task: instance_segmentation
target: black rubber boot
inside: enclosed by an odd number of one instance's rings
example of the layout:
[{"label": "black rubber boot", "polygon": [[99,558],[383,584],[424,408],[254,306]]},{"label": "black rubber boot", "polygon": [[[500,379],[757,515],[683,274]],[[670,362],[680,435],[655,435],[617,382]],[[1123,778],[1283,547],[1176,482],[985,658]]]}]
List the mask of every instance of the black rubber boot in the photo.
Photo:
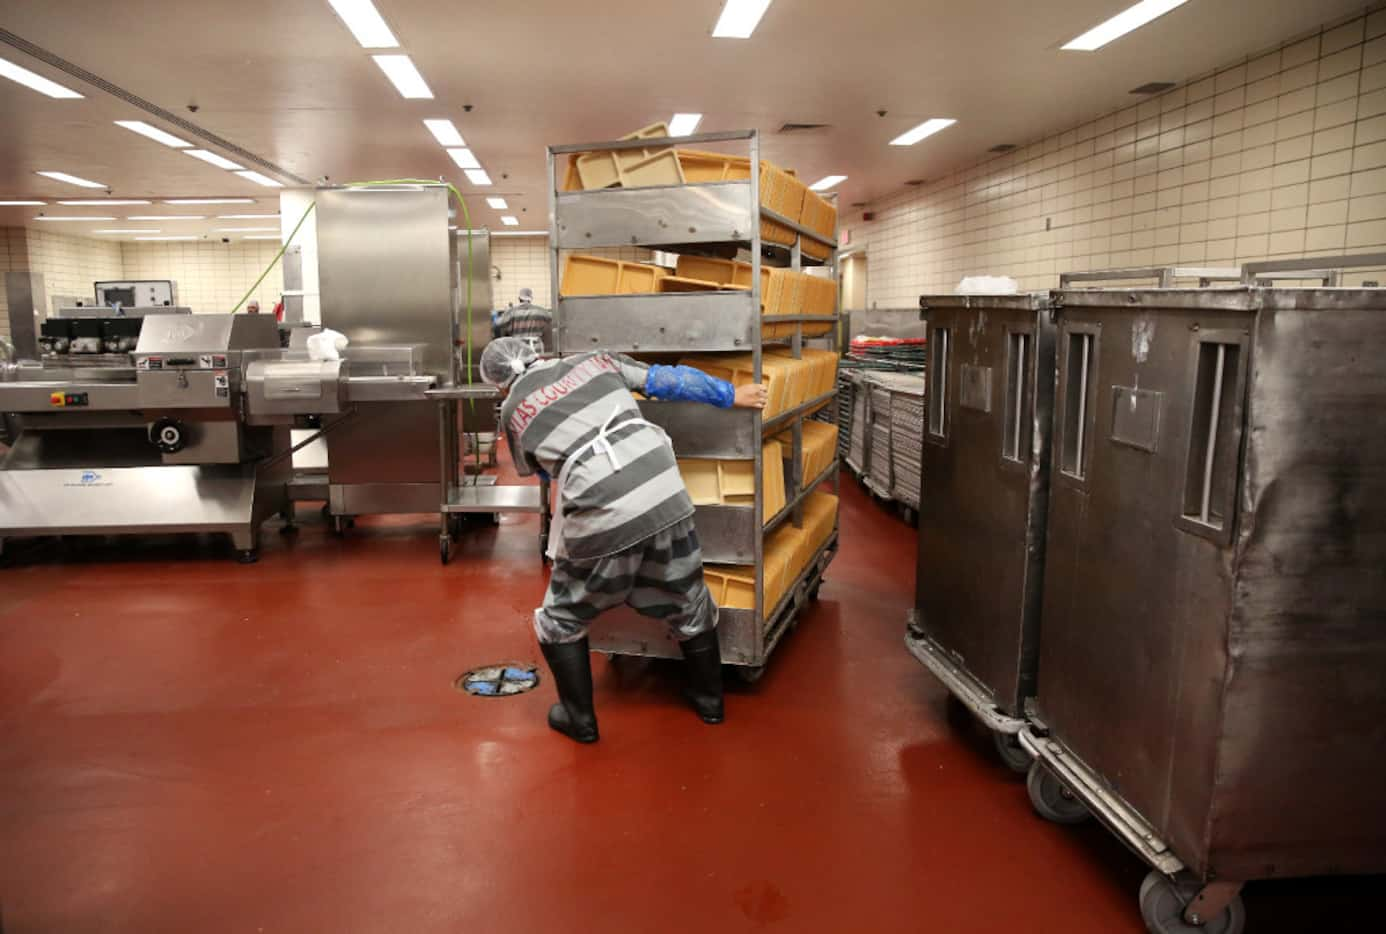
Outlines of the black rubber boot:
[{"label": "black rubber boot", "polygon": [[713,629],[700,634],[680,644],[685,658],[689,677],[689,688],[686,695],[701,718],[708,724],[718,724],[724,721],[724,709],[721,660],[717,631]]},{"label": "black rubber boot", "polygon": [[584,638],[577,642],[557,644],[541,644],[541,649],[553,675],[560,702],[549,709],[548,720],[550,727],[580,743],[595,743],[599,738],[593,702],[593,688],[588,639]]}]

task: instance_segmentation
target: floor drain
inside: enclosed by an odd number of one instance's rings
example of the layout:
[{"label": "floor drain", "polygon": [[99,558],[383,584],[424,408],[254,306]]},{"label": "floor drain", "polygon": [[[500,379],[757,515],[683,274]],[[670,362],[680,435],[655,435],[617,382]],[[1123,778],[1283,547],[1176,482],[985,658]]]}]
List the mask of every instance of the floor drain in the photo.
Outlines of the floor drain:
[{"label": "floor drain", "polygon": [[467,672],[457,679],[455,686],[459,691],[476,696],[493,697],[511,696],[531,691],[539,684],[539,676],[534,666],[515,664],[498,664],[480,667]]}]

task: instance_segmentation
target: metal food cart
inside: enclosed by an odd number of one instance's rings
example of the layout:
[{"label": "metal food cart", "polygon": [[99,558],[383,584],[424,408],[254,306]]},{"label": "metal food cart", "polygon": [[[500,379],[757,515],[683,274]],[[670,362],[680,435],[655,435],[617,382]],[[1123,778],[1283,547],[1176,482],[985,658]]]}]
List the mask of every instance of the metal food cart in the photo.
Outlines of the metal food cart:
[{"label": "metal food cart", "polygon": [[1037,698],[1022,743],[1036,759],[1027,784],[1037,812],[1062,822],[1094,814],[1155,869],[1141,889],[1141,911],[1150,931],[1240,931],[1245,921],[1238,889],[1254,878],[1386,870],[1386,576],[1386,436],[1375,426],[1386,403],[1386,379],[1379,348],[1386,344],[1386,289],[1241,289],[1058,291],[1058,373]]},{"label": "metal food cart", "polygon": [[1041,585],[1044,566],[1044,530],[1049,491],[1049,443],[1053,397],[1054,331],[1046,293],[1000,296],[921,296],[921,315],[928,324],[929,365],[919,522],[915,609],[905,638],[908,649],[992,732],[1003,761],[1016,771],[1027,772],[1032,760],[1015,738],[1024,726],[1024,702],[1033,695],[1039,647]]}]

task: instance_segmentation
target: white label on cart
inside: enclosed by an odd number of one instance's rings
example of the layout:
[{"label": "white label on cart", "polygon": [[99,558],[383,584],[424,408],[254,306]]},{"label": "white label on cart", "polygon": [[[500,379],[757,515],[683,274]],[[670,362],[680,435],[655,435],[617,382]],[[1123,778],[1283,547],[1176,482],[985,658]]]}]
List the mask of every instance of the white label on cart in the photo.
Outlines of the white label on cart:
[{"label": "white label on cart", "polygon": [[211,369],[213,366],[213,359],[211,355],[199,355],[198,362],[199,367],[205,369]]},{"label": "white label on cart", "polygon": [[229,378],[226,371],[219,371],[214,374],[214,386],[219,389],[229,388]]}]

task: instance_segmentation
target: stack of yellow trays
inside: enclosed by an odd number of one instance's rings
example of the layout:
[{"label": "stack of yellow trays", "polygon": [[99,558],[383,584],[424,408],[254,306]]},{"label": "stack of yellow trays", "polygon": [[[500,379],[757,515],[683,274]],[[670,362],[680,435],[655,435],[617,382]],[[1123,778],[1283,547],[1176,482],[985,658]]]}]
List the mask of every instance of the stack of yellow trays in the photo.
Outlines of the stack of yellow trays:
[{"label": "stack of yellow trays", "polygon": [[[765,610],[772,610],[794,578],[789,566],[796,558],[802,531],[791,526],[778,530],[766,539],[763,551]],[[704,576],[714,601],[720,607],[754,610],[755,590],[755,567],[742,565],[704,565]]]},{"label": "stack of yellow trays", "polygon": [[[832,392],[836,383],[838,355],[835,351],[823,349],[802,348],[802,359],[795,361],[802,368],[803,374],[802,380],[804,394],[796,405]],[[789,348],[775,348],[766,353],[764,359],[792,359]]]},{"label": "stack of yellow trays", "polygon": [[[806,228],[831,242],[836,235],[837,211],[836,206],[809,189],[804,196],[799,223]],[[831,252],[833,248],[805,237],[801,242],[801,250],[804,254],[820,260],[825,259]]]},{"label": "stack of yellow trays", "polygon": [[[756,490],[753,474],[753,462],[748,460],[718,460],[694,458],[678,458],[678,466],[686,486],[695,505],[754,505]],[[784,508],[786,501],[786,489],[784,469],[784,456],[781,445],[776,440],[764,444],[762,455],[762,477],[764,520],[769,521]]]},{"label": "stack of yellow trays", "polygon": [[[627,150],[604,150],[571,155],[562,185],[564,191],[592,190],[613,187],[629,188],[749,180],[751,165],[748,157],[670,147],[667,123],[655,123],[620,138],[624,140],[649,140],[649,145]],[[759,166],[761,206],[832,241],[836,233],[837,208],[805,185],[793,170],[781,168],[764,159]],[[761,219],[761,235],[764,240],[783,245],[792,245],[798,232],[777,220]],[[832,248],[804,238],[801,250],[812,258],[826,259]]]},{"label": "stack of yellow trays", "polygon": [[565,260],[559,293],[565,297],[599,295],[634,294],[652,293],[658,290],[660,281],[667,276],[667,270],[659,266],[581,254],[569,254]]},{"label": "stack of yellow trays", "polygon": [[804,500],[803,519],[803,539],[800,543],[793,566],[795,576],[802,572],[816,553],[828,541],[836,524],[838,505],[838,497],[826,491],[817,490]]},{"label": "stack of yellow trays", "polygon": [[[838,438],[838,426],[827,423],[805,419],[802,426],[802,455],[803,481],[805,486],[809,485],[828,469],[834,459]],[[792,448],[792,432],[786,432],[777,436],[776,440],[784,447],[787,457]]]}]

